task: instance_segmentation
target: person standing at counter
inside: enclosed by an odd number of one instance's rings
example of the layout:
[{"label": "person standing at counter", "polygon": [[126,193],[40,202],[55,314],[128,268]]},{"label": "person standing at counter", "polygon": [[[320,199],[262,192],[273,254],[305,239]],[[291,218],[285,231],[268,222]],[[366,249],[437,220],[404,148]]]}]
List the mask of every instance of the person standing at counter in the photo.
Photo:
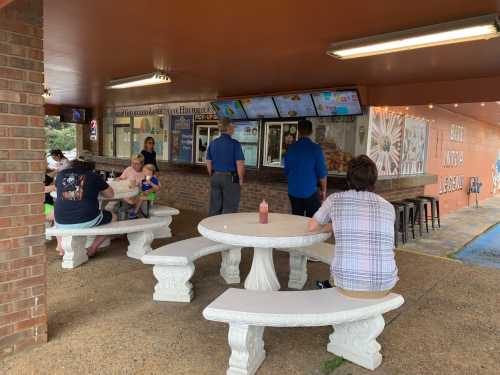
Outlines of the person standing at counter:
[{"label": "person standing at counter", "polygon": [[154,165],[156,169],[156,173],[160,172],[159,171],[159,168],[157,164],[155,146],[155,141],[153,137],[150,136],[145,138],[143,150],[142,149],[141,153],[144,157],[143,165],[149,164],[153,164]]},{"label": "person standing at counter", "polygon": [[212,216],[224,213],[236,213],[239,209],[241,188],[245,172],[244,157],[241,144],[236,140],[231,137],[235,130],[234,126],[228,118],[223,118],[219,125],[221,136],[210,143],[208,148],[206,160],[208,173],[210,177],[210,199],[209,216]]},{"label": "person standing at counter", "polygon": [[[312,217],[316,211],[320,208],[322,201],[326,199],[327,183],[327,170],[324,156],[320,145],[313,142],[310,138],[312,131],[312,125],[311,121],[302,119],[298,123],[299,140],[295,143],[290,145],[284,159],[284,167],[285,173],[288,179],[288,192],[293,215]],[[318,192],[318,180],[322,188],[319,194]]]}]

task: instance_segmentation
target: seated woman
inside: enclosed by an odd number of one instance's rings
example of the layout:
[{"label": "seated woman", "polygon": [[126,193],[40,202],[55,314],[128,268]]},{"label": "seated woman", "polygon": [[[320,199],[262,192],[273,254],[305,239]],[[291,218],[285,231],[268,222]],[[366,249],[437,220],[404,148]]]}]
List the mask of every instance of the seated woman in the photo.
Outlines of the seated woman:
[{"label": "seated woman", "polygon": [[50,151],[50,155],[55,162],[56,162],[55,167],[50,173],[51,177],[54,177],[56,173],[68,167],[70,162],[69,161],[64,155],[62,151],[59,149],[54,149]]},{"label": "seated woman", "polygon": [[139,196],[135,202],[135,209],[130,212],[129,217],[131,219],[135,219],[144,202],[153,203],[157,198],[157,194],[160,189],[160,183],[158,179],[155,175],[156,170],[153,164],[146,164],[143,168],[143,172],[145,176],[141,183]]},{"label": "seated woman", "polygon": [[[98,175],[93,170],[93,163],[85,160],[84,158],[78,158],[70,163],[69,167],[59,172],[56,180],[57,196],[54,213],[56,226],[60,228],[88,228],[106,224],[116,220],[116,216],[108,211],[99,209],[98,195],[100,194],[106,198],[113,198],[114,192],[112,188]],[[94,255],[101,244],[106,240],[107,236],[97,236],[88,250],[88,256]],[[61,238],[58,238],[58,250],[63,253],[61,246]]]},{"label": "seated woman", "polygon": [[[361,155],[348,162],[347,181],[349,190],[333,194],[328,197],[310,221],[309,226],[309,231],[319,231],[322,227],[331,223],[335,237],[335,252],[331,267],[333,282],[340,292],[351,297],[364,298],[379,298],[388,294],[398,281],[398,271],[394,257],[394,230],[395,212],[393,206],[383,198],[373,192],[378,175],[375,163],[367,155]],[[320,287],[330,287],[328,281],[319,284]]]},{"label": "seated woman", "polygon": [[[125,169],[122,173],[117,179],[120,180],[126,180],[130,181],[132,186],[140,186],[141,183],[145,176],[143,172],[144,158],[143,154],[139,154],[134,156],[131,160],[131,165]],[[135,204],[135,200],[131,198],[122,199],[127,203],[132,205]]]}]

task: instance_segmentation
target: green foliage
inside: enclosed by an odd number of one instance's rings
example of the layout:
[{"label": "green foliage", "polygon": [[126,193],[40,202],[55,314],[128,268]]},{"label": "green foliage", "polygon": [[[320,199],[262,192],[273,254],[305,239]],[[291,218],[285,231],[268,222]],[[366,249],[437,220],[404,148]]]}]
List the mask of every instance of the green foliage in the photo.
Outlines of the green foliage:
[{"label": "green foliage", "polygon": [[342,357],[335,356],[334,358],[326,361],[321,364],[321,370],[324,375],[329,375],[345,361]]},{"label": "green foliage", "polygon": [[69,124],[65,124],[60,122],[58,117],[52,116],[46,116],[45,121],[45,129],[46,141],[47,149],[52,149],[71,150],[76,147],[76,130],[75,125]]}]

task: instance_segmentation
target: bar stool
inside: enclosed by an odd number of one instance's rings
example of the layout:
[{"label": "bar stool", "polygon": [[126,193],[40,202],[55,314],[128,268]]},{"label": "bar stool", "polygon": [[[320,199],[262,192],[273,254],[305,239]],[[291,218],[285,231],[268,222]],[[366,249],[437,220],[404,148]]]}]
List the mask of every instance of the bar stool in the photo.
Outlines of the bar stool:
[{"label": "bar stool", "polygon": [[435,196],[420,196],[417,198],[423,198],[429,200],[431,204],[432,226],[433,229],[435,229],[435,219],[437,219],[438,228],[440,228],[440,212],[439,201],[439,197]]},{"label": "bar stool", "polygon": [[415,204],[411,202],[401,201],[394,201],[390,203],[394,204],[403,205],[405,209],[406,231],[406,238],[408,242],[408,229],[411,229],[412,234],[412,238],[415,239],[415,227],[416,213]]},{"label": "bar stool", "polygon": [[405,209],[404,205],[399,204],[392,202],[395,211],[394,236],[394,243],[397,248],[398,244],[399,233],[402,232],[402,240],[403,244],[406,243],[407,237],[407,230],[405,214]]},{"label": "bar stool", "polygon": [[[429,233],[428,222],[427,217],[428,219],[428,209],[427,205],[432,203],[429,199],[425,198],[410,198],[403,201],[413,203],[415,206],[415,218],[414,223],[418,223],[419,229],[419,233],[422,238],[423,235],[423,226],[425,220],[426,232]],[[417,216],[418,218],[418,222],[417,221]]]}]

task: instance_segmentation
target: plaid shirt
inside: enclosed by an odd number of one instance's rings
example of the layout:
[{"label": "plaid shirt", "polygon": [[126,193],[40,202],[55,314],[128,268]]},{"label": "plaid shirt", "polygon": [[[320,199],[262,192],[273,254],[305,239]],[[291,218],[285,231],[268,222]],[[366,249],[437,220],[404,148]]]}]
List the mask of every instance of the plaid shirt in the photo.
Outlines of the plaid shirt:
[{"label": "plaid shirt", "polygon": [[393,249],[395,212],[393,206],[383,198],[374,193],[350,190],[343,192],[332,194],[323,204],[313,217],[321,224],[332,222],[335,239],[335,250],[331,270],[336,286],[346,290],[365,291],[381,291],[391,289],[398,280],[398,270],[395,262]]}]

